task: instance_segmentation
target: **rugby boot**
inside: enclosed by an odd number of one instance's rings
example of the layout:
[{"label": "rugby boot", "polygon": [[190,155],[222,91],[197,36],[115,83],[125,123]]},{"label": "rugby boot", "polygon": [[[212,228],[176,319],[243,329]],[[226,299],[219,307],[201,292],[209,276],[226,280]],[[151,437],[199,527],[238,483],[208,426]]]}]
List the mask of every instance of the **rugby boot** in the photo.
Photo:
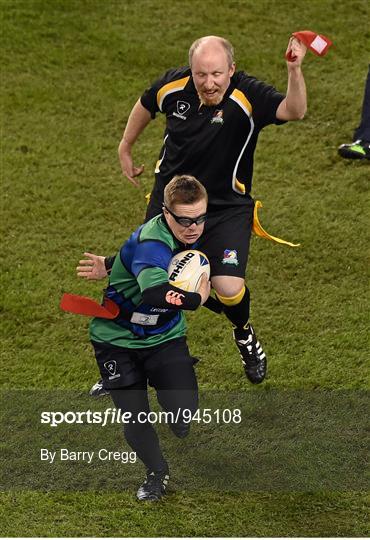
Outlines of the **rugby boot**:
[{"label": "rugby boot", "polygon": [[137,492],[137,499],[140,501],[149,501],[154,502],[158,501],[165,495],[167,486],[169,479],[169,473],[168,469],[163,471],[158,472],[150,471],[147,472],[147,478],[139,488]]},{"label": "rugby boot", "polygon": [[237,346],[240,352],[245,373],[250,382],[254,384],[258,384],[262,382],[266,376],[267,366],[267,359],[261,345],[256,336],[252,326],[249,322],[244,329],[234,329],[234,338]]},{"label": "rugby boot", "polygon": [[370,159],[370,142],[363,141],[359,139],[359,140],[349,144],[343,144],[339,146],[338,151],[339,155],[347,159]]},{"label": "rugby boot", "polygon": [[187,437],[190,431],[190,422],[186,422],[182,420],[177,421],[179,422],[172,422],[168,424],[170,429],[175,435],[177,437],[181,439]]},{"label": "rugby boot", "polygon": [[106,390],[103,386],[103,381],[100,379],[92,386],[88,394],[92,397],[100,397],[104,396],[109,395],[109,390]]}]

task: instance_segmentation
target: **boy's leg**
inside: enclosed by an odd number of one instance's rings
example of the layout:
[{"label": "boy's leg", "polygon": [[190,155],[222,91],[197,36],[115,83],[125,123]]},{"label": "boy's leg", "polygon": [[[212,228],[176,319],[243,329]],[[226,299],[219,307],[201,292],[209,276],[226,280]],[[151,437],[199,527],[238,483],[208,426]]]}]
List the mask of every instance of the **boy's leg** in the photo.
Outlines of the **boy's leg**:
[{"label": "boy's leg", "polygon": [[147,377],[138,353],[140,352],[114,346],[109,344],[92,342],[95,350],[95,354],[104,385],[109,391],[117,409],[131,413],[130,422],[124,425],[124,431],[127,442],[147,468],[147,479],[145,483],[145,490],[142,489],[144,485],[140,488],[137,495],[139,499],[150,500],[159,500],[165,491],[168,480],[168,465],[161,451],[157,434],[152,424],[147,421],[147,415],[150,411],[147,390]]},{"label": "boy's leg", "polygon": [[198,386],[195,371],[193,366],[196,360],[190,355],[185,338],[179,338],[168,342],[164,344],[148,358],[145,364],[149,379],[149,382],[156,390],[158,401],[164,411],[169,413],[167,418],[169,426],[176,436],[183,438],[189,433],[191,418],[198,408]]},{"label": "boy's leg", "polygon": [[152,424],[146,420],[146,416],[150,411],[146,383],[141,382],[125,388],[111,389],[110,393],[116,408],[126,412],[131,412],[131,417],[130,422],[124,425],[124,432],[127,442],[136,453],[138,458],[143,462],[148,471],[160,472],[164,471],[168,472],[168,465],[162,453],[159,442],[158,436]]},{"label": "boy's leg", "polygon": [[116,407],[122,410],[131,412],[131,421],[124,426],[124,431],[127,442],[147,468],[146,478],[137,491],[137,499],[145,501],[159,501],[165,493],[169,479],[169,472],[168,465],[161,451],[157,434],[152,424],[146,420],[146,416],[150,411],[146,383],[138,383],[126,388],[116,389],[110,389],[111,396]]}]

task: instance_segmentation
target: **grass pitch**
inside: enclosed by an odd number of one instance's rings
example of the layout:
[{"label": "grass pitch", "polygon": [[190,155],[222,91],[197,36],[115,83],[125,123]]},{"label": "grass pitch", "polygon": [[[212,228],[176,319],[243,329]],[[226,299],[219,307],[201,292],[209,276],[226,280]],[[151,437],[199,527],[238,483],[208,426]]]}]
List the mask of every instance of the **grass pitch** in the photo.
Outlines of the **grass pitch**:
[{"label": "grass pitch", "polygon": [[[369,59],[369,3],[365,0],[332,0],[255,2],[239,1],[202,3],[195,1],[1,0],[2,160],[2,321],[3,339],[1,373],[2,396],[18,412],[16,430],[10,420],[2,421],[3,474],[12,469],[14,487],[2,486],[0,518],[3,536],[366,536],[366,494],[363,489],[296,491],[231,491],[225,478],[225,491],[199,488],[172,492],[163,504],[152,506],[136,504],[132,487],[114,491],[100,489],[72,490],[35,489],[32,478],[9,466],[21,452],[25,466],[30,458],[20,438],[32,441],[41,430],[36,417],[30,422],[34,404],[26,392],[59,390],[84,394],[98,375],[87,338],[87,320],[61,313],[57,306],[64,291],[99,297],[102,284],[78,283],[73,270],[83,251],[113,254],[130,232],[141,223],[145,210],[145,194],[150,190],[163,130],[163,118],[152,122],[135,147],[136,162],[147,164],[140,189],[136,189],[121,177],[116,150],[130,109],[145,87],[168,67],[186,64],[189,44],[200,35],[221,34],[235,45],[237,66],[284,91],[286,86],[285,47],[291,32],[308,28],[329,36],[335,45],[322,60],[308,53],[304,63],[309,105],[305,121],[266,129],[260,137],[255,158],[253,197],[263,200],[262,223],[273,234],[301,243],[301,248],[289,249],[254,237],[247,276],[252,295],[252,319],[269,358],[269,379],[260,387],[251,387],[243,376],[227,322],[205,310],[189,315],[189,341],[193,354],[202,358],[197,370],[201,391],[224,391],[232,406],[233,392],[258,397],[260,393],[298,391],[359,392],[368,389],[367,350],[368,277],[365,257],[369,225],[369,163],[344,161],[336,154],[337,145],[349,141],[359,121],[364,85]],[[140,467],[133,472],[132,485],[141,481]],[[264,456],[263,447],[255,445],[257,456]]]}]

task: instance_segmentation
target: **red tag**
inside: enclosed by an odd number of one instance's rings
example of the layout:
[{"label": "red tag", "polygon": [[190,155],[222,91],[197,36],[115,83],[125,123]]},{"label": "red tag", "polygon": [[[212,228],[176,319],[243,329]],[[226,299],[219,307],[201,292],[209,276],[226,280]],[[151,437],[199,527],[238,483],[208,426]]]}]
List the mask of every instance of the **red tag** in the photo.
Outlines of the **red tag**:
[{"label": "red tag", "polygon": [[77,314],[108,319],[115,319],[119,313],[119,306],[109,299],[105,298],[103,305],[90,298],[82,296],[66,293],[64,293],[61,300],[60,305],[61,309],[65,311]]},{"label": "red tag", "polygon": [[[306,30],[307,31],[299,31],[292,34],[295,37],[310,49],[315,55],[320,56],[324,56],[327,52],[332,43],[330,39],[323,35],[317,34],[314,32]],[[289,51],[285,56],[288,61],[294,61],[297,57],[291,53],[293,51]]]}]

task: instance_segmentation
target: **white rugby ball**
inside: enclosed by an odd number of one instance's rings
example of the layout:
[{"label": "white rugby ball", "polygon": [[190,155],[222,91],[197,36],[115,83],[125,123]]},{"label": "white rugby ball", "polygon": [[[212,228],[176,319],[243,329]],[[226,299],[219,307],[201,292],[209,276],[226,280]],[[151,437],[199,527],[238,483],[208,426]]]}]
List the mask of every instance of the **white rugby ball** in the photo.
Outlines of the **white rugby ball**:
[{"label": "white rugby ball", "polygon": [[171,259],[168,269],[169,281],[172,285],[189,292],[197,292],[202,274],[205,272],[209,280],[210,274],[210,265],[208,259],[205,254],[197,250],[189,250],[191,249],[180,252]]}]

